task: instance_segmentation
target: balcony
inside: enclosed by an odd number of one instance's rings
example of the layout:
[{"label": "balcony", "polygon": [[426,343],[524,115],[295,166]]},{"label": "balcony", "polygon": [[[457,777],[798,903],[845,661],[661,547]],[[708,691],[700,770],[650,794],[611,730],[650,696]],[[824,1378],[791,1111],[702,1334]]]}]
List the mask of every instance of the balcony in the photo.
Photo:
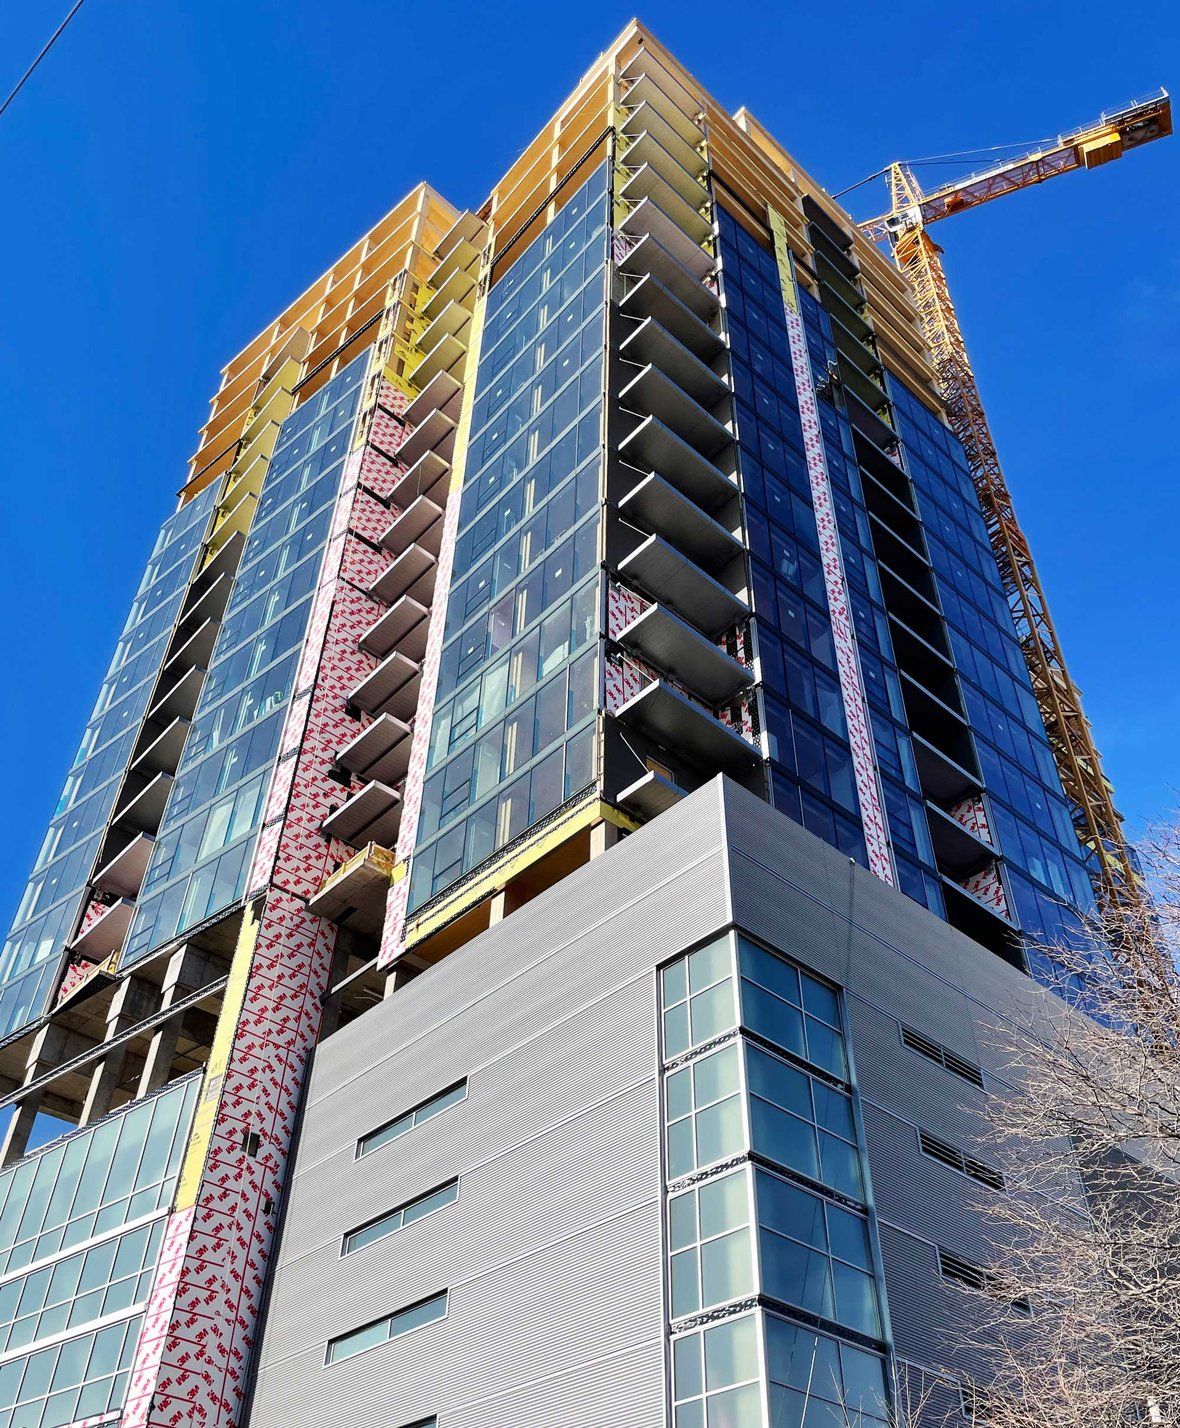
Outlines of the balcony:
[{"label": "balcony", "polygon": [[148,712],[147,720],[157,723],[169,723],[178,717],[188,720],[192,718],[207,670],[201,666],[189,669],[176,680]]},{"label": "balcony", "polygon": [[403,511],[419,496],[431,495],[437,505],[445,505],[448,489],[446,483],[451,469],[450,462],[436,451],[427,451],[420,459],[413,463],[392,489],[389,497],[391,505]]},{"label": "balcony", "polygon": [[161,770],[141,790],[130,797],[121,808],[117,808],[112,818],[112,823],[153,833],[158,829],[174,780],[173,774]]},{"label": "balcony", "polygon": [[182,717],[177,717],[167,724],[143,749],[129,766],[129,773],[136,775],[149,775],[160,771],[175,772],[179,762],[192,720]]},{"label": "balcony", "polygon": [[[652,318],[696,356],[706,362],[714,360],[725,348],[724,340],[708,323],[707,318],[654,274],[647,274],[631,287],[620,302],[620,311],[627,316],[639,320]],[[698,291],[705,293],[709,290],[698,286]]]},{"label": "balcony", "polygon": [[[694,147],[680,138],[652,113],[653,125],[635,135],[619,157],[619,162],[626,170],[637,172],[647,167],[659,175],[663,182],[686,204],[698,212],[709,200],[708,191],[702,179],[705,167],[704,161]],[[649,196],[646,190],[641,196]]]},{"label": "balcony", "polygon": [[337,764],[364,779],[377,781],[392,785],[400,782],[407,774],[412,742],[412,725],[387,714],[382,714],[339,751],[336,758]]},{"label": "balcony", "polygon": [[694,125],[674,122],[667,114],[668,106],[664,106],[664,113],[651,98],[642,99],[631,106],[632,95],[628,95],[626,115],[619,127],[619,133],[632,142],[622,156],[625,164],[633,166],[632,155],[636,154],[646,137],[654,141],[683,168],[691,173],[698,173],[706,166],[700,151],[704,141],[703,133]]},{"label": "balcony", "polygon": [[943,804],[952,804],[971,794],[979,792],[982,786],[978,778],[970,773],[942,750],[919,735],[911,733],[911,741],[921,788],[924,796]]},{"label": "balcony", "polygon": [[416,710],[418,692],[421,680],[419,665],[396,649],[354,688],[348,702],[375,717],[384,712],[406,723],[412,718]]},{"label": "balcony", "polygon": [[[638,281],[645,277],[651,277],[704,325],[710,323],[719,308],[719,298],[711,289],[703,285],[699,276],[687,268],[654,237],[645,234],[619,260],[618,266],[621,272]],[[718,351],[723,345],[722,339],[714,332],[713,337]]]},{"label": "balcony", "polygon": [[668,810],[685,797],[685,791],[665,775],[651,770],[619,793],[617,801],[620,805],[648,819]]},{"label": "balcony", "polygon": [[393,856],[386,848],[370,842],[352,858],[340,866],[319,888],[308,901],[308,909],[316,916],[371,937],[378,937],[383,930],[387,900],[396,864]]},{"label": "balcony", "polygon": [[619,405],[630,412],[654,416],[690,447],[705,457],[715,457],[732,444],[733,439],[729,429],[689,396],[655,366],[647,366],[618,392]]},{"label": "balcony", "polygon": [[245,545],[246,537],[242,531],[236,531],[217,550],[194,578],[190,587],[190,598],[201,598],[221,576],[231,575],[235,572]]},{"label": "balcony", "polygon": [[690,700],[661,679],[649,685],[617,710],[616,717],[623,723],[636,728],[663,746],[680,750],[702,765],[735,774],[746,771],[762,760],[759,751],[736,732],[719,721],[704,707]]},{"label": "balcony", "polygon": [[427,496],[419,496],[399,514],[381,538],[380,545],[397,555],[402,555],[415,544],[437,558],[441,547],[443,508]]},{"label": "balcony", "polygon": [[89,927],[69,944],[69,949],[93,962],[101,962],[122,947],[135,909],[134,901],[124,897],[109,905]]},{"label": "balcony", "polygon": [[714,407],[728,395],[730,390],[726,378],[708,366],[652,317],[644,318],[620,343],[620,356],[640,367],[651,363],[692,398],[706,408]]},{"label": "balcony", "polygon": [[185,639],[193,633],[207,620],[221,621],[233,587],[233,577],[223,573],[196,599],[190,598],[182,613],[177,629],[177,635]]},{"label": "balcony", "polygon": [[188,636],[162,668],[161,681],[166,684],[173,682],[186,670],[197,667],[207,668],[220,626],[217,620],[211,618],[206,620]]},{"label": "balcony", "polygon": [[718,636],[750,613],[745,601],[707,574],[658,535],[652,535],[618,563],[619,577],[631,579],[663,605],[673,610],[711,637]]},{"label": "balcony", "polygon": [[443,372],[431,380],[409,404],[403,415],[405,421],[416,428],[430,413],[438,411],[457,421],[461,405],[463,386],[452,374]]},{"label": "balcony", "polygon": [[699,215],[693,215],[692,227],[687,231],[650,199],[643,199],[627,214],[618,226],[621,232],[633,238],[651,235],[685,268],[701,281],[715,269],[715,259],[701,245],[711,234],[711,226]]},{"label": "balcony", "polygon": [[[631,128],[641,113],[653,113],[687,145],[694,146],[702,141],[703,135],[699,125],[685,113],[676,104],[651,76],[645,75],[636,80],[627,91],[623,100],[628,116],[622,125],[623,131],[639,132]],[[642,123],[637,127],[646,127]]]},{"label": "balcony", "polygon": [[[666,219],[693,243],[700,244],[712,237],[712,222],[700,210],[708,201],[707,191],[694,179],[682,170],[683,179],[673,183],[651,164],[647,163],[631,172],[618,190],[619,197],[637,206],[645,201],[659,209]],[[661,233],[655,233],[661,240],[665,241]]]},{"label": "balcony", "polygon": [[619,453],[630,465],[659,474],[670,484],[705,511],[716,511],[732,500],[738,491],[736,483],[715,465],[652,415],[643,421],[619,443]]},{"label": "balcony", "polygon": [[414,662],[421,662],[425,652],[429,623],[429,608],[410,596],[402,596],[364,633],[359,642],[360,648],[382,660],[397,647]]},{"label": "balcony", "polygon": [[754,682],[752,673],[676,615],[660,605],[653,605],[628,624],[617,637],[619,644],[637,654],[680,682],[710,705],[718,705],[730,699]]},{"label": "balcony", "polygon": [[468,267],[464,267],[457,262],[446,266],[440,277],[437,272],[430,284],[436,289],[421,310],[428,321],[433,321],[452,302],[471,307],[477,280],[476,274]]},{"label": "balcony", "polygon": [[658,99],[673,114],[680,112],[683,122],[688,123],[688,116],[697,113],[698,102],[690,91],[647,49],[641,49],[621,72],[624,79],[633,81],[626,94],[625,103],[639,102],[640,97],[649,97],[654,100]]},{"label": "balcony", "polygon": [[718,569],[744,554],[744,546],[739,537],[708,515],[694,502],[688,499],[659,475],[649,473],[619,501],[619,510],[628,518],[662,535],[699,565]]},{"label": "balcony", "polygon": [[978,872],[997,857],[996,851],[989,842],[963,825],[951,815],[935,805],[927,803],[928,825],[939,871],[960,880]]},{"label": "balcony", "polygon": [[425,604],[433,599],[435,585],[437,561],[435,556],[421,546],[413,545],[389,565],[370,587],[368,593],[385,604],[392,604],[405,595],[410,594]]},{"label": "balcony", "polygon": [[327,817],[323,824],[323,832],[354,847],[360,847],[367,842],[374,842],[386,849],[395,845],[401,818],[402,801],[400,792],[374,781],[368,784]]},{"label": "balcony", "polygon": [[151,852],[156,840],[151,834],[141,833],[134,837],[98,871],[94,879],[94,887],[104,892],[122,898],[135,898],[140,890]]},{"label": "balcony", "polygon": [[456,422],[440,408],[427,412],[402,443],[397,452],[397,459],[404,464],[412,465],[429,453],[434,453],[449,464],[453,456],[455,443]]}]

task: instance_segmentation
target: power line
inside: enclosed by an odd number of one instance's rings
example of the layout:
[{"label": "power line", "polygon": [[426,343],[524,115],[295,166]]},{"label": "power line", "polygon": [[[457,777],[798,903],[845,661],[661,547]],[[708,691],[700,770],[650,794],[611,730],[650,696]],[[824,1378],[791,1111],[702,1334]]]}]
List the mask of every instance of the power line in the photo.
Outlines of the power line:
[{"label": "power line", "polygon": [[76,0],[76,2],[59,26],[26,70],[11,92],[0,106],[1,117],[69,24],[82,6],[85,0]]}]

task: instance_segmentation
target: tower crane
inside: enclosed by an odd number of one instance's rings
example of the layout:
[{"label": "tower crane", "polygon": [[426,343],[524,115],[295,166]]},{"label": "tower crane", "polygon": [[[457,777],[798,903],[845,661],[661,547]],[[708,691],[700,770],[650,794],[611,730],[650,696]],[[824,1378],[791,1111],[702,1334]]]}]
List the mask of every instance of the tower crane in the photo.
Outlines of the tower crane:
[{"label": "tower crane", "polygon": [[1123,830],[1078,691],[1070,677],[1026,538],[1017,521],[948,288],[938,245],[929,237],[928,226],[949,216],[1072,171],[1098,167],[1172,131],[1170,99],[1164,89],[1037,149],[924,194],[910,166],[896,162],[887,169],[892,205],[889,212],[859,226],[872,241],[888,241],[895,263],[912,285],[922,330],[938,376],[949,425],[963,446],[1064,790],[1072,805],[1077,836],[1090,855],[1100,908],[1130,911],[1139,903],[1138,880]]}]

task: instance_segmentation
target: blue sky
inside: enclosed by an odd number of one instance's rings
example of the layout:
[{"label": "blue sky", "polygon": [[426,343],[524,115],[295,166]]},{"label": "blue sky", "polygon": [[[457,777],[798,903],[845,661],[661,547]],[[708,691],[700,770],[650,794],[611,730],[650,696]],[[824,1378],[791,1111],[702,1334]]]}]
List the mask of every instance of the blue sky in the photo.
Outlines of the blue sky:
[{"label": "blue sky", "polygon": [[[0,906],[6,923],[52,808],[158,523],[170,510],[222,364],[421,177],[459,204],[475,206],[633,12],[615,3],[397,6],[372,0],[205,0],[193,6],[90,0],[0,124],[4,305],[0,331],[0,461],[5,493],[0,595],[8,630],[0,720],[9,813],[0,826]],[[1173,609],[1178,504],[1172,421],[1180,372],[1180,138],[948,222],[937,234],[1021,520],[1029,532],[1060,632],[1123,808],[1134,823],[1167,813],[1180,798],[1180,626]],[[1112,16],[1108,4],[997,3],[816,6],[652,0],[640,16],[727,107],[746,104],[832,192],[893,160],[1028,140],[1073,127],[1158,85],[1180,84],[1180,19],[1160,0]],[[18,0],[0,13],[0,89],[6,92],[69,7],[66,0]],[[860,218],[884,207],[884,188],[871,186],[851,197]]]}]

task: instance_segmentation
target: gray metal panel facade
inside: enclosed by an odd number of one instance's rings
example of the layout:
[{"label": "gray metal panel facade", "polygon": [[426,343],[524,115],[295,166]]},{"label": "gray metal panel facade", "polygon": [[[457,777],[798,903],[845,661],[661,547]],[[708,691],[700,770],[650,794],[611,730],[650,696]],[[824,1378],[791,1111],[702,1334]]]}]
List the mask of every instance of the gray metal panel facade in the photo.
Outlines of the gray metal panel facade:
[{"label": "gray metal panel facade", "polygon": [[[310,1083],[252,1404],[251,1428],[378,1424],[394,1428],[437,1413],[440,1428],[501,1428],[560,1423],[566,1428],[665,1424],[663,1270],[655,967],[732,921],[845,987],[895,1334],[901,1354],[953,1362],[963,1299],[936,1277],[935,1241],[973,1260],[985,1248],[975,1205],[992,1191],[920,1154],[916,1124],[977,1154],[979,1091],[901,1044],[899,1019],[994,1073],[1002,1069],[987,1032],[1001,1008],[1026,1007],[1045,995],[1020,974],[732,783],[718,779],[413,981],[318,1048]],[[447,1319],[328,1368],[327,1340],[445,1288],[451,1291]],[[343,1233],[457,1174],[461,1189],[456,1203],[345,1259],[339,1255]],[[467,1075],[468,1098],[361,1161],[354,1159],[357,1138]]]}]

